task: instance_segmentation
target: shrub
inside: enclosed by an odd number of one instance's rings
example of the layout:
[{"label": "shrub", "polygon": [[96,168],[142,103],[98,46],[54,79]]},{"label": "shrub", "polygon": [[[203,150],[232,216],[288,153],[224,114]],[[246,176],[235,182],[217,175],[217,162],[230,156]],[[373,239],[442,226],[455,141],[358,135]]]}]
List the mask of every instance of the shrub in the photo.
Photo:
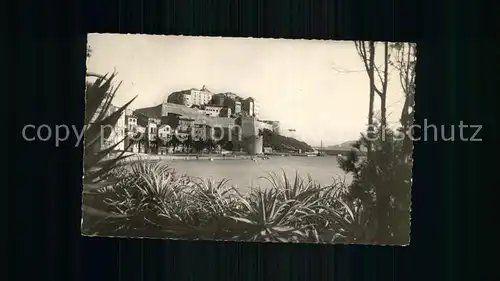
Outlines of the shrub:
[{"label": "shrub", "polygon": [[116,177],[120,176],[113,189],[112,195],[108,196],[104,201],[109,207],[114,216],[106,220],[107,223],[101,224],[100,231],[117,235],[133,236],[146,234],[153,235],[161,234],[162,228],[158,223],[161,215],[169,214],[186,215],[190,214],[185,204],[181,204],[184,200],[184,187],[190,185],[189,179],[185,177],[176,175],[172,169],[158,161],[149,161],[138,159],[138,160],[122,166],[114,170],[113,173]]},{"label": "shrub", "polygon": [[310,176],[305,179],[296,174],[294,179],[290,180],[284,172],[280,175],[270,174],[265,177],[271,184],[271,188],[267,189],[256,187],[248,194],[241,194],[229,185],[227,180],[215,181],[211,179],[202,179],[179,174],[165,164],[155,161],[139,160],[113,170],[113,175],[121,178],[113,188],[113,194],[108,196],[105,202],[116,216],[108,219],[100,225],[100,235],[120,236],[153,237],[216,240],[214,239],[277,242],[320,242],[357,241],[350,236],[357,235],[362,225],[356,212],[351,211],[351,207],[339,200],[339,195],[346,189],[342,182],[336,182],[330,186],[322,187],[313,181]]},{"label": "shrub", "polygon": [[[410,199],[412,168],[411,149],[409,152],[404,145],[404,141],[395,138],[395,132],[389,129],[384,129],[385,137],[372,142],[372,151],[369,157],[359,157],[355,150],[360,151],[360,146],[366,146],[368,139],[364,136],[356,143],[348,157],[339,159],[339,164],[344,171],[353,174],[353,181],[349,188],[349,192],[343,196],[349,202],[353,202],[355,210],[359,210],[360,216],[364,218],[365,232],[363,236],[371,242],[387,244],[404,244],[409,242],[410,224]],[[381,134],[383,130],[379,127],[375,134]]]},{"label": "shrub", "polygon": [[98,78],[93,83],[87,82],[86,87],[86,101],[84,143],[84,162],[82,202],[82,232],[88,234],[92,234],[92,227],[111,215],[106,209],[106,205],[103,204],[103,196],[102,192],[97,192],[104,188],[113,185],[115,182],[113,178],[109,176],[110,171],[117,165],[119,161],[125,159],[123,152],[111,157],[111,154],[116,148],[119,143],[105,149],[101,148],[101,140],[108,138],[111,132],[105,131],[103,136],[101,133],[101,126],[109,125],[114,127],[120,116],[127,107],[135,98],[123,106],[113,113],[109,114],[111,103],[119,86],[113,89],[112,83],[115,74],[108,77],[94,74],[87,74],[87,76],[93,76]]}]

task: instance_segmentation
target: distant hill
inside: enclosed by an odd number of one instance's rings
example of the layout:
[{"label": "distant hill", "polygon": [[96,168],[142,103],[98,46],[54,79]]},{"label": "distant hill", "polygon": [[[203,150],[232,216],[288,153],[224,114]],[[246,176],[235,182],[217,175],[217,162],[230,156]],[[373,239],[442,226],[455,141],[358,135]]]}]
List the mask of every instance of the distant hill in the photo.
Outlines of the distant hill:
[{"label": "distant hill", "polygon": [[326,147],[327,149],[330,148],[332,149],[345,148],[349,149],[353,147],[351,146],[357,142],[356,140],[350,140],[352,141],[347,141],[337,145],[334,145]]},{"label": "distant hill", "polygon": [[319,150],[324,149],[322,150],[340,151],[349,151],[353,148],[352,146],[355,142],[356,144],[356,140],[351,140],[353,141],[347,141],[340,144],[334,145],[325,146],[321,147],[312,147]]},{"label": "distant hill", "polygon": [[310,145],[306,143],[290,137],[287,137],[277,134],[270,130],[264,128],[263,133],[263,142],[265,147],[272,147],[273,151],[295,150],[301,149],[302,152],[310,152],[315,151]]}]

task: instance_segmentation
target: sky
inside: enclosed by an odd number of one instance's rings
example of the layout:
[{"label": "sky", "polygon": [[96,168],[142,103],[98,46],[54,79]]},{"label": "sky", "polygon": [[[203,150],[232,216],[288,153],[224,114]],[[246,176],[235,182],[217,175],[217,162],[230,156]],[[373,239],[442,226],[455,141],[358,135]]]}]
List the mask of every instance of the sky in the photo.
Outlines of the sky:
[{"label": "sky", "polygon": [[[271,39],[174,36],[122,34],[88,34],[88,45],[92,52],[87,62],[87,71],[103,74],[117,72],[116,80],[122,82],[113,103],[119,106],[124,104],[137,95],[130,109],[159,105],[171,92],[205,86],[212,92],[233,92],[245,98],[249,96],[255,98],[260,108],[260,119],[280,121],[283,134],[304,141],[313,146],[330,146],[357,139],[366,127],[369,101],[369,79],[352,41]],[[388,124],[397,124],[404,100],[397,72],[391,70],[387,98]],[[379,54],[376,64],[382,65],[382,45],[376,49]],[[379,109],[380,101],[376,96],[375,109]]]}]

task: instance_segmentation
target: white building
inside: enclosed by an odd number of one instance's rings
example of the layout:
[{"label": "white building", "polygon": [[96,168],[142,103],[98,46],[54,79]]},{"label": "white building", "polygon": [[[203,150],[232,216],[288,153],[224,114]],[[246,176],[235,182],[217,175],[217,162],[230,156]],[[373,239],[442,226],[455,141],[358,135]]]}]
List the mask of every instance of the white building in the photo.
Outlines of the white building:
[{"label": "white building", "polygon": [[127,130],[127,131],[129,134],[129,135],[136,132],[137,130],[137,117],[133,115],[126,115],[125,118],[126,123],[125,123]]},{"label": "white building", "polygon": [[277,134],[281,134],[280,123],[279,121],[263,120],[259,120],[261,127],[272,131]]},{"label": "white building", "polygon": [[200,110],[206,115],[210,115],[208,116],[216,117],[220,115],[221,111],[223,108],[222,106],[206,105]]},{"label": "white building", "polygon": [[170,126],[165,124],[163,125],[161,125],[158,129],[158,137],[163,140],[167,140],[167,139],[170,135],[172,132],[172,130]]},{"label": "white building", "polygon": [[260,112],[260,108],[258,102],[254,100],[254,115],[257,119],[259,116]]},{"label": "white building", "polygon": [[[107,128],[103,127],[101,130],[105,132],[111,130],[109,135],[105,140],[103,137],[101,144],[102,149],[108,148],[118,143],[119,143],[115,148],[115,150],[124,150],[125,148],[124,140],[125,136],[126,121],[125,116],[125,112],[122,112],[114,128]],[[104,115],[107,117],[117,111],[119,107],[112,105],[108,108],[108,112]],[[98,110],[94,119],[100,114],[100,110]]]},{"label": "white building", "polygon": [[150,141],[154,141],[155,140],[158,133],[158,128],[161,121],[160,119],[154,118],[148,118],[147,121],[147,132],[146,132],[148,140]]},{"label": "white building", "polygon": [[167,102],[177,104],[183,105],[187,107],[190,107],[194,105],[204,105],[208,103],[212,100],[213,93],[204,86],[200,89],[197,89],[193,88],[193,89],[176,92],[170,94],[167,99]]},{"label": "white building", "polygon": [[195,89],[191,89],[190,95],[191,97],[191,101],[192,105],[203,105],[208,103],[211,101],[213,94],[204,86],[199,90]]},{"label": "white building", "polygon": [[273,125],[269,123],[262,121],[258,120],[260,121],[257,121],[257,122],[259,129],[266,129],[272,131],[273,131]]},{"label": "white building", "polygon": [[253,98],[249,97],[242,102],[242,110],[248,113],[248,115],[253,116],[257,118],[259,117],[260,110],[257,101]]}]

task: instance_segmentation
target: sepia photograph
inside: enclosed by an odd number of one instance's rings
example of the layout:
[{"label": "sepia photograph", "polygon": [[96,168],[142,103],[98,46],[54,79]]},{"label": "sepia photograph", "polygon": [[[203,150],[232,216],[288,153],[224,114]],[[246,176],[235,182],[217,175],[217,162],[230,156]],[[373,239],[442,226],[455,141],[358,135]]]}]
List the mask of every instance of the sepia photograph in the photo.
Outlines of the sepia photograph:
[{"label": "sepia photograph", "polygon": [[209,37],[95,33],[88,35],[86,60],[82,211],[81,233],[86,236],[258,242],[395,245],[409,246],[411,233],[411,197],[413,154],[413,130],[417,44],[406,42],[391,42]]}]

